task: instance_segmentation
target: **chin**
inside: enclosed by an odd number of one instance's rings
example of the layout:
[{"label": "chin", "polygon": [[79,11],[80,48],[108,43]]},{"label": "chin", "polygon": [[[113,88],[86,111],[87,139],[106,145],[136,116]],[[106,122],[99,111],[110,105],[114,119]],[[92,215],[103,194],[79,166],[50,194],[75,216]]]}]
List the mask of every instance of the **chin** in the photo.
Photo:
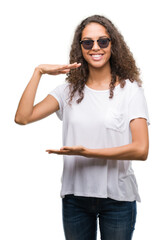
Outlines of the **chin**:
[{"label": "chin", "polygon": [[94,63],[88,63],[90,67],[98,69],[102,68],[107,67],[107,66],[109,63],[109,61],[105,63],[98,62]]}]

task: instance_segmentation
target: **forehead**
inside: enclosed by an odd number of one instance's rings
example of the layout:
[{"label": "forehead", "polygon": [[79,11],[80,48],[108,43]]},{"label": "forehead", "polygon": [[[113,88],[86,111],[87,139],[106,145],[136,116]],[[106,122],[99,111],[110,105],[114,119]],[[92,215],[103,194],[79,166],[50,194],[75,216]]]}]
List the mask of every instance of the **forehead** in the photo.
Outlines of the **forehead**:
[{"label": "forehead", "polygon": [[101,36],[105,36],[109,37],[109,35],[105,27],[102,25],[98,23],[93,22],[88,24],[87,24],[83,30],[82,33],[82,38],[87,37],[92,38],[96,38]]}]

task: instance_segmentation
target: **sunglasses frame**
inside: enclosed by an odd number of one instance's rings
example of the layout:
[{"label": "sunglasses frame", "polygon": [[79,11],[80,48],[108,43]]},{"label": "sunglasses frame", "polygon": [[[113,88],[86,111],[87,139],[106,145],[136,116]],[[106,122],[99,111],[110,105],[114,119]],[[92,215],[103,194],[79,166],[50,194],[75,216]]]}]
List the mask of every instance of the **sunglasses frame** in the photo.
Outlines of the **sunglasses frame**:
[{"label": "sunglasses frame", "polygon": [[[95,41],[97,41],[98,46],[101,48],[103,47],[100,47],[99,42],[99,40],[105,39],[109,41],[110,43],[111,39],[112,38],[107,38],[109,37],[105,38],[100,38],[97,40],[88,39],[86,40],[82,40],[81,39],[80,44],[83,44],[83,42],[88,41],[92,41],[93,44],[91,48],[87,49],[83,47],[85,46],[82,47],[87,50],[91,50],[93,47]],[[106,48],[109,46],[105,47]],[[108,43],[108,45],[109,45],[109,44]]]}]

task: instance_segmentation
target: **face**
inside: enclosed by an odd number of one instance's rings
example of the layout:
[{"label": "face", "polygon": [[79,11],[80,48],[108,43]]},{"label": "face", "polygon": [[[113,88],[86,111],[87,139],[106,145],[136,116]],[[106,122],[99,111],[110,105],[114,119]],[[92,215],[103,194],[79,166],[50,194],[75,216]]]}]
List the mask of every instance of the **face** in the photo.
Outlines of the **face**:
[{"label": "face", "polygon": [[92,49],[88,50],[83,47],[81,43],[81,47],[83,56],[88,63],[88,65],[89,67],[100,68],[104,66],[109,65],[109,61],[111,53],[111,42],[109,42],[109,44],[107,48],[100,48],[97,42],[98,39],[101,38],[110,38],[109,34],[107,32],[106,28],[103,26],[101,24],[92,22],[92,23],[87,24],[85,28],[83,29],[82,34],[81,40],[87,40],[91,39],[95,41],[94,42]]}]

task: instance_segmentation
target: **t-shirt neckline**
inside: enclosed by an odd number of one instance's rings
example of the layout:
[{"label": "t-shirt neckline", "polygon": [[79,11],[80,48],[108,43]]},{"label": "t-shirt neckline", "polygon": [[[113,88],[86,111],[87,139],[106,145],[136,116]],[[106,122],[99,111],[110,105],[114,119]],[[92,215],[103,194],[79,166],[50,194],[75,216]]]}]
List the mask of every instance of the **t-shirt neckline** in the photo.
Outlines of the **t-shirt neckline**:
[{"label": "t-shirt neckline", "polygon": [[[94,92],[107,92],[111,89],[99,90],[93,89],[89,87],[85,84],[85,87],[90,90]],[[114,89],[115,90],[120,86],[120,82]]]}]

